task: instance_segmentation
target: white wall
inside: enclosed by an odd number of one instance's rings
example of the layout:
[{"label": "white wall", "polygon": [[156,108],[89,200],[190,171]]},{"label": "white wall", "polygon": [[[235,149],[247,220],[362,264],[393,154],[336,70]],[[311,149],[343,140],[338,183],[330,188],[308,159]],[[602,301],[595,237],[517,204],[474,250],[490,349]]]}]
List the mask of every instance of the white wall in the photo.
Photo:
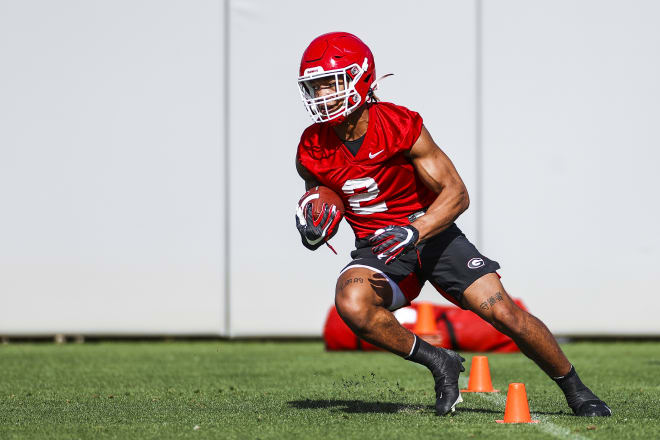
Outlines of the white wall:
[{"label": "white wall", "polygon": [[503,281],[513,295],[523,297],[533,312],[546,321],[554,332],[574,334],[614,333],[660,333],[656,312],[660,307],[660,235],[656,232],[660,221],[657,191],[660,185],[657,165],[660,161],[660,106],[660,25],[660,3],[653,1],[510,1],[484,2],[484,62],[484,223],[485,251],[496,255],[502,265]]},{"label": "white wall", "polygon": [[55,332],[97,334],[219,333],[223,327],[223,232],[222,75],[222,5],[215,1],[17,1],[0,1],[0,249],[0,334],[51,334]]},{"label": "white wall", "polygon": [[[336,30],[354,32],[373,48],[378,74],[396,73],[381,84],[379,96],[419,111],[436,141],[449,154],[468,186],[474,204],[458,223],[475,242],[479,229],[483,253],[501,262],[503,281],[512,295],[520,297],[557,333],[660,333],[652,314],[658,306],[660,239],[655,229],[660,220],[654,191],[660,184],[655,168],[658,158],[660,30],[656,22],[660,7],[654,1],[548,1],[377,1],[229,0],[43,1],[0,0],[0,334],[218,334],[235,336],[318,335],[333,297],[336,274],[348,261],[353,239],[346,224],[333,241],[339,257],[324,248],[312,254],[300,245],[293,219],[294,205],[304,190],[293,164],[298,138],[310,121],[299,99],[295,79],[300,56],[308,43],[320,33]],[[477,185],[478,139],[482,139],[483,193]],[[479,30],[482,34],[481,71],[477,62]],[[420,298],[442,301],[430,288]],[[476,27],[480,3],[482,28]]]}]

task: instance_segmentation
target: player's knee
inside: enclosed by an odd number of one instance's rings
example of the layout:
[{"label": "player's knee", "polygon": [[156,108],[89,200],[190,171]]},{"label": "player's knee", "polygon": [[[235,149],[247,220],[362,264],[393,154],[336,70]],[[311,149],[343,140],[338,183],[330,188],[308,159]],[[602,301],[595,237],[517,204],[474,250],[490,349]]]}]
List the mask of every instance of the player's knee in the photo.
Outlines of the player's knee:
[{"label": "player's knee", "polygon": [[362,330],[368,326],[368,305],[365,300],[365,293],[358,288],[344,288],[336,292],[335,299],[335,304],[338,312],[344,321],[354,330]]}]

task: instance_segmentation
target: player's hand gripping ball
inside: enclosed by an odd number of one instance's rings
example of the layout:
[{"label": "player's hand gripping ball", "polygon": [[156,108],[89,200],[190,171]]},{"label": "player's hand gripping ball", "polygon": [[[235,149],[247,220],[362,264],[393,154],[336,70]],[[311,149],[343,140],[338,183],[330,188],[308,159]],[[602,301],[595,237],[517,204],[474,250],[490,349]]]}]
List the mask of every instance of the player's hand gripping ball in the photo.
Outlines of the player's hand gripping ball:
[{"label": "player's hand gripping ball", "polygon": [[385,264],[388,264],[395,259],[412,249],[416,249],[416,244],[419,238],[419,233],[417,229],[411,225],[403,226],[392,225],[378,230],[369,238],[369,242],[372,246],[372,252],[377,255],[377,259],[385,259]]},{"label": "player's hand gripping ball", "polygon": [[309,190],[303,195],[298,204],[296,214],[296,226],[301,236],[302,242],[304,246],[311,250],[315,250],[326,242],[336,234],[340,222],[343,217],[344,207],[342,200],[337,194],[328,188],[323,186],[318,186]]}]

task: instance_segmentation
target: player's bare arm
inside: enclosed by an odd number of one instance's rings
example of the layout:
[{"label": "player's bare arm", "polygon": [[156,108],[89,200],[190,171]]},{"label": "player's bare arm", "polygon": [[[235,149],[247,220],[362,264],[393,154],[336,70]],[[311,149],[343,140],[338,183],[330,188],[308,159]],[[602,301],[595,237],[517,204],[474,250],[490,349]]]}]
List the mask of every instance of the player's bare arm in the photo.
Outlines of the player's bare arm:
[{"label": "player's bare arm", "polygon": [[319,186],[320,184],[308,170],[302,165],[298,159],[296,159],[296,169],[298,173],[305,183],[305,189],[308,190],[316,186]]},{"label": "player's bare arm", "polygon": [[419,231],[419,241],[429,238],[441,232],[453,224],[457,217],[469,207],[469,197],[466,187],[450,159],[435,143],[427,129],[423,127],[420,136],[410,151],[410,158],[418,175],[427,187],[438,194],[437,198],[429,207],[425,214],[411,224]]}]

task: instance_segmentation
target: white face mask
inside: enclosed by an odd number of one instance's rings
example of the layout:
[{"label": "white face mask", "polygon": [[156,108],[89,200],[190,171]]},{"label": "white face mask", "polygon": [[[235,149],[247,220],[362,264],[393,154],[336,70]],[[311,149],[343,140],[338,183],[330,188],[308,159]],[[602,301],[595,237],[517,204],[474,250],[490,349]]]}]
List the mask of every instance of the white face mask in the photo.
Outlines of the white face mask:
[{"label": "white face mask", "polygon": [[[320,67],[308,68],[298,79],[298,83],[302,100],[313,121],[317,123],[329,121],[349,114],[363,102],[359,93],[355,90],[355,86],[367,68],[368,64],[366,57],[361,68],[356,63],[344,68],[325,71]],[[316,97],[318,83],[326,83],[323,88],[333,88],[332,92]],[[349,70],[352,75],[348,75]]]}]

